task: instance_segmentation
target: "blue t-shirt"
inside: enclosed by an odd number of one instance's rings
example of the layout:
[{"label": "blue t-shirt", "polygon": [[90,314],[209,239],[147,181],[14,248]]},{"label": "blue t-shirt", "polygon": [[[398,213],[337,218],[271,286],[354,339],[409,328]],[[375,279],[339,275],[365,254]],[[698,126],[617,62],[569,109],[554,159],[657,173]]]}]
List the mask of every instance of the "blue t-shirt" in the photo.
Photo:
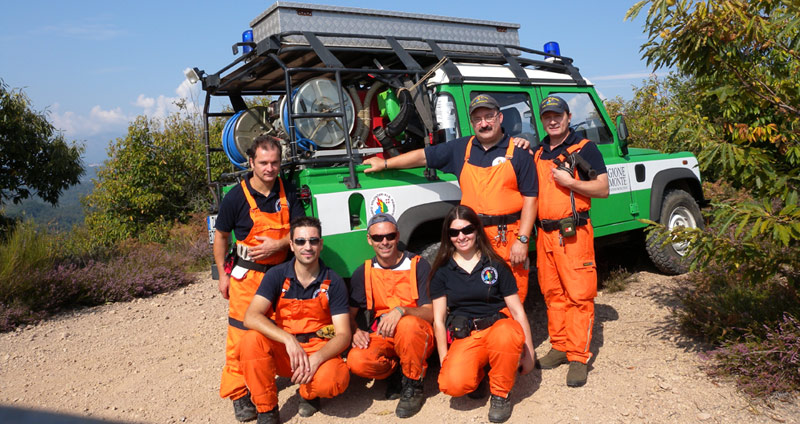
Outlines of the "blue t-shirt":
[{"label": "blue t-shirt", "polygon": [[[471,137],[464,137],[443,143],[425,147],[426,162],[428,167],[456,175],[460,180],[460,175],[463,168],[467,145]],[[538,193],[538,179],[532,158],[528,151],[515,147],[511,161],[517,180],[518,189],[524,197],[536,197]],[[496,164],[495,159],[504,157],[510,141],[509,135],[505,134],[497,144],[485,151],[476,137],[472,142],[469,163],[478,167],[487,168]]]},{"label": "blue t-shirt", "polygon": [[491,316],[503,309],[506,305],[504,297],[518,293],[515,277],[505,262],[494,262],[484,257],[469,274],[452,259],[435,271],[430,283],[430,296],[433,300],[447,295],[447,305],[450,314],[472,318],[478,318]]},{"label": "blue t-shirt", "polygon": [[[233,232],[237,240],[244,240],[253,226],[253,222],[249,215],[250,207],[240,184],[236,184],[222,199],[215,225],[215,229],[227,233]],[[268,196],[265,196],[251,187],[250,179],[253,175],[251,171],[245,178],[246,184],[258,207],[264,213],[274,213],[280,211],[280,203],[279,184],[274,184]],[[297,196],[296,188],[282,179],[284,183],[284,188],[289,206],[290,220],[305,215],[305,211]]]},{"label": "blue t-shirt", "polygon": [[321,294],[319,290],[324,280],[329,279],[328,298],[331,316],[348,313],[348,293],[344,280],[320,260],[320,271],[316,280],[304,288],[297,279],[294,267],[296,258],[270,268],[265,274],[256,293],[270,301],[273,308],[280,296],[286,277],[291,280],[289,288],[283,296],[287,299],[298,299],[303,300],[312,299]]},{"label": "blue t-shirt", "polygon": [[[599,175],[608,173],[602,155],[594,142],[590,140],[577,154],[587,161],[593,170]],[[561,154],[570,146],[578,143],[583,140],[576,135],[574,131],[570,128],[570,133],[564,141],[552,151],[549,144],[551,138],[547,135],[543,140],[541,146],[542,151],[541,160],[553,160]],[[588,181],[589,177],[579,168],[578,173],[581,180]]]}]

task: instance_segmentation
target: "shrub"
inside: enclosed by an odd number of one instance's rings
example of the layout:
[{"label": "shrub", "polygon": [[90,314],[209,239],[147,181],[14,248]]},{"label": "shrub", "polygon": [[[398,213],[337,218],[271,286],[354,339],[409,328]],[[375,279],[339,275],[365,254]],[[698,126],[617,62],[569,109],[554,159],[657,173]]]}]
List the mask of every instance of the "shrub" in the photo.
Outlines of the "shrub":
[{"label": "shrub", "polygon": [[782,321],[774,327],[764,327],[764,338],[750,335],[742,342],[732,342],[701,356],[710,362],[705,366],[709,374],[713,376],[734,378],[740,390],[753,396],[766,396],[778,393],[786,393],[800,390],[800,323],[791,314],[784,314]]},{"label": "shrub", "polygon": [[619,292],[625,290],[630,282],[634,281],[632,273],[621,267],[616,267],[608,272],[608,275],[602,279],[601,283],[606,292],[611,293]]}]

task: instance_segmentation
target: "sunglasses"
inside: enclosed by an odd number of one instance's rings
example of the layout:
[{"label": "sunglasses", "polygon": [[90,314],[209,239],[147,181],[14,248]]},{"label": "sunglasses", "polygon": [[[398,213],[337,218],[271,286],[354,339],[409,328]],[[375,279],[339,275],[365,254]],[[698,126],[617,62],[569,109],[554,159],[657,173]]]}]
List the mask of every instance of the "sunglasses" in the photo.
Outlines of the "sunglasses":
[{"label": "sunglasses", "polygon": [[459,233],[463,233],[465,235],[469,235],[475,232],[475,226],[471,224],[459,229],[451,228],[448,229],[448,233],[449,237],[453,238],[458,237]]},{"label": "sunglasses", "polygon": [[307,238],[295,238],[293,242],[294,242],[295,245],[299,246],[303,246],[307,243],[306,242],[310,243],[311,246],[317,246],[321,243],[321,238],[317,237]]},{"label": "sunglasses", "polygon": [[383,234],[372,234],[368,236],[373,240],[371,241],[373,241],[377,243],[383,242],[384,238],[385,239],[389,241],[393,241],[397,238],[398,234],[397,232],[391,232],[393,233]]}]

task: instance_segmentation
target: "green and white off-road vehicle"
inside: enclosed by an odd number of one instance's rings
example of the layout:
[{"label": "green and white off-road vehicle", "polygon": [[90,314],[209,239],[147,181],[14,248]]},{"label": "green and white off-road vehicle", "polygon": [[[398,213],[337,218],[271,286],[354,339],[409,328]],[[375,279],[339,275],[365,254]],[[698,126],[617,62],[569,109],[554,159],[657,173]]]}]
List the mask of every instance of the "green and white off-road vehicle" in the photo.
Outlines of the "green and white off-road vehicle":
[{"label": "green and white off-road vehicle", "polygon": [[[244,174],[247,160],[244,151],[255,136],[266,132],[284,140],[284,173],[298,188],[307,214],[321,219],[326,248],[321,257],[344,278],[373,253],[365,239],[366,223],[373,214],[386,211],[398,218],[402,242],[412,250],[421,251],[438,240],[442,218],[462,197],[455,176],[423,168],[363,174],[362,159],[376,154],[391,155],[472,134],[467,112],[470,99],[487,92],[500,102],[505,132],[537,142],[545,133],[539,120],[538,103],[549,94],[559,95],[570,104],[573,130],[598,144],[608,169],[610,197],[593,200],[591,215],[598,241],[626,234],[639,234],[646,225],[639,219],[649,219],[670,226],[702,227],[699,205],[704,203],[696,157],[687,152],[667,154],[648,149],[628,148],[625,123],[621,116],[613,122],[592,84],[580,75],[571,58],[560,56],[554,43],[548,43],[543,52],[519,46],[517,24],[340,7],[278,2],[251,22],[252,30],[244,32],[244,41],[233,45],[236,60],[212,75],[193,67],[188,73],[201,80],[206,95],[204,113],[206,128],[213,117],[228,117],[221,141],[205,139],[209,155],[223,150],[238,170],[213,181],[209,166],[208,179],[218,199]],[[683,273],[685,245],[650,242],[646,250],[658,268],[667,273]],[[247,98],[271,95],[271,105],[248,108]],[[223,98],[226,104],[217,113],[210,110],[213,96]]]}]

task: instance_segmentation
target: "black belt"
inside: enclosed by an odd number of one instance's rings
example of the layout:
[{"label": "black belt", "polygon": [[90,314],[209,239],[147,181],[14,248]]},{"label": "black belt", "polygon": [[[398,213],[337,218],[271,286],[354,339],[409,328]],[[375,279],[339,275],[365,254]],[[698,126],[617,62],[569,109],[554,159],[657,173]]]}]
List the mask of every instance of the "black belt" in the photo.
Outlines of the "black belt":
[{"label": "black belt", "polygon": [[479,217],[484,226],[485,227],[490,226],[494,226],[505,225],[513,223],[519,221],[521,217],[521,211],[515,213],[503,215],[490,215],[478,214]]},{"label": "black belt", "polygon": [[483,330],[492,326],[495,322],[508,317],[504,314],[499,312],[491,316],[478,318],[474,318],[470,320],[472,327],[476,330]]},{"label": "black belt", "polygon": [[246,260],[241,257],[237,257],[235,264],[236,266],[240,266],[247,269],[252,270],[259,272],[264,273],[269,269],[275,265],[263,264]]},{"label": "black belt", "polygon": [[322,337],[318,336],[316,332],[309,332],[311,333],[306,333],[296,334],[294,335],[296,339],[297,339],[299,343],[308,343],[311,339],[316,338],[320,338]]},{"label": "black belt", "polygon": [[[537,220],[536,223],[537,226],[547,232],[558,230],[560,226],[559,222],[562,221],[558,219],[554,220]],[[578,212],[578,219],[575,225],[576,227],[586,225],[589,219],[589,211]]]}]

